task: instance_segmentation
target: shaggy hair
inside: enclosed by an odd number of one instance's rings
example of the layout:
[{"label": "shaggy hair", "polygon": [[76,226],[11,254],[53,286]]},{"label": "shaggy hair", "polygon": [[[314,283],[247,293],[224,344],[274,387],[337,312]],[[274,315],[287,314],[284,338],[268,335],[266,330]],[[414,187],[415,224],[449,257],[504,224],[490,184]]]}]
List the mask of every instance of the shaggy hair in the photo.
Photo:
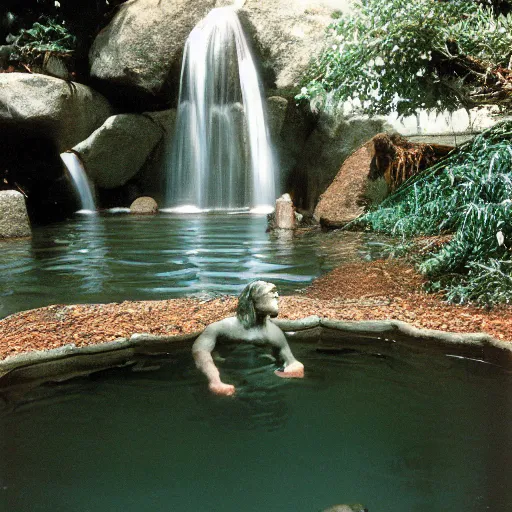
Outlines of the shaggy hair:
[{"label": "shaggy hair", "polygon": [[254,303],[257,299],[275,287],[273,284],[263,281],[254,281],[245,287],[238,299],[238,303],[236,313],[238,319],[245,328],[250,328],[256,326],[257,315]]}]

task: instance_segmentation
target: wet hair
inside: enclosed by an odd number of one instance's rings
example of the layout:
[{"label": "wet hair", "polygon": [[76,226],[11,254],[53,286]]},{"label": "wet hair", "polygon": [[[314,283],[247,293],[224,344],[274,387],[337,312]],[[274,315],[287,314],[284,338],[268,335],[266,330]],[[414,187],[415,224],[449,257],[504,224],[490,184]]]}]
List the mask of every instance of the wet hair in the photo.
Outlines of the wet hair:
[{"label": "wet hair", "polygon": [[237,317],[241,323],[245,328],[250,328],[256,325],[257,315],[254,303],[257,299],[275,287],[274,284],[263,281],[254,281],[247,285],[239,296],[236,314]]}]

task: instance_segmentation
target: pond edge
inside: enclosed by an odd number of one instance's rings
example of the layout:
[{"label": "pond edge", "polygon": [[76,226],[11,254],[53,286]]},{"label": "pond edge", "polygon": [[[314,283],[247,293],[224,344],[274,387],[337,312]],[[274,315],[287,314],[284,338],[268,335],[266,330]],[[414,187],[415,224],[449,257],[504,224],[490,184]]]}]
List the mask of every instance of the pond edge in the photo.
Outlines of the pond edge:
[{"label": "pond edge", "polygon": [[[198,331],[184,335],[164,336],[145,333],[134,333],[128,338],[120,338],[113,341],[82,347],[70,344],[54,349],[30,352],[8,357],[0,362],[0,388],[35,381],[66,380],[75,376],[88,374],[117,366],[124,366],[135,363],[134,358],[139,355],[153,355],[165,353],[173,347],[181,345],[185,348],[203,331]],[[400,342],[420,347],[435,345],[443,347],[471,348],[478,350],[478,356],[497,364],[509,366],[512,361],[512,343],[498,340],[485,333],[457,333],[417,328],[405,322],[394,320],[349,322],[324,318],[315,315],[295,320],[273,320],[292,340],[294,337],[306,340],[319,337],[319,333],[330,333],[330,350],[343,346],[345,341],[370,343],[377,340],[395,343]]]}]

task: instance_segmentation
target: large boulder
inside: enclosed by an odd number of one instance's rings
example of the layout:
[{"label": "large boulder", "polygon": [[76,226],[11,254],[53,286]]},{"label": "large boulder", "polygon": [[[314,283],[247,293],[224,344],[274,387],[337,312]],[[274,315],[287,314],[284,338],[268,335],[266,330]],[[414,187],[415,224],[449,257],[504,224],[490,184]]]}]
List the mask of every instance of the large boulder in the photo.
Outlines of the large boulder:
[{"label": "large boulder", "polygon": [[143,114],[122,114],[109,117],[102,126],[95,131],[86,139],[72,149],[79,154],[88,175],[98,187],[109,189],[116,188],[123,185],[140,171],[148,157],[162,137],[165,131],[165,127],[171,115],[171,111]]},{"label": "large boulder", "polygon": [[177,90],[184,44],[193,27],[213,8],[235,4],[239,9],[239,16],[249,37],[254,40],[257,55],[262,60],[261,68],[268,71],[267,85],[279,88],[296,86],[312,58],[319,54],[324,44],[323,34],[332,20],[332,14],[349,8],[353,0],[306,0],[299,2],[284,0],[130,0],[119,7],[118,12],[109,25],[96,37],[89,54],[92,77],[102,82],[105,87],[115,87],[145,97],[159,95],[168,99]]},{"label": "large boulder", "polygon": [[32,135],[41,134],[54,140],[60,152],[67,150],[87,137],[105,121],[111,114],[110,105],[104,97],[90,88],[84,85],[38,74],[12,73],[0,73],[0,126]]},{"label": "large boulder", "polygon": [[4,238],[27,237],[31,236],[31,230],[26,208],[24,196],[20,192],[13,190],[0,191],[0,239]]},{"label": "large boulder", "polygon": [[164,90],[170,71],[175,69],[178,79],[184,44],[193,27],[215,6],[215,0],[131,0],[120,6],[117,14],[108,26],[96,37],[89,54],[92,77],[117,86],[129,87],[147,94],[154,95]]},{"label": "large boulder", "polygon": [[381,185],[384,196],[387,192],[387,186],[384,180],[373,181],[369,179],[373,143],[369,141],[359,148],[346,159],[332,183],[321,196],[314,212],[315,218],[319,220],[323,226],[331,228],[341,227],[358,217],[365,211],[365,207],[375,200],[375,188]]},{"label": "large boulder", "polygon": [[289,177],[288,189],[292,191],[292,196],[297,207],[312,211],[319,197],[327,188],[333,180],[345,160],[355,150],[378,133],[389,131],[389,127],[384,119],[380,118],[352,117],[345,117],[342,112],[332,114],[324,114],[320,115],[317,125],[302,148],[301,154],[293,172]]},{"label": "large boulder", "polygon": [[333,14],[350,10],[353,0],[304,0],[295,2],[287,0],[247,0],[242,3],[239,14],[248,32],[252,32],[258,55],[262,61],[262,69],[272,72],[274,85],[278,90],[297,86],[312,59],[319,55],[324,46],[324,34],[329,24],[333,22]]}]

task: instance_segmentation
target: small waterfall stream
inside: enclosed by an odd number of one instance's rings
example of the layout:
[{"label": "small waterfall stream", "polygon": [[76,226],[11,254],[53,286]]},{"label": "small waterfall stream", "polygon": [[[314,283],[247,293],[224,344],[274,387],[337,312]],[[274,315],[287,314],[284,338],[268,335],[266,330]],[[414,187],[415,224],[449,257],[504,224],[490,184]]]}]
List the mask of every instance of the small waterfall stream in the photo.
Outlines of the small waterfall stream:
[{"label": "small waterfall stream", "polygon": [[179,101],[175,132],[167,162],[167,178],[166,205],[174,207],[189,205],[199,208],[233,209],[243,207],[257,207],[273,205],[275,198],[276,173],[266,118],[262,92],[253,59],[236,12],[232,7],[221,7],[213,10],[194,28],[186,42],[181,73]]},{"label": "small waterfall stream", "polygon": [[79,196],[81,205],[80,212],[92,212],[96,211],[96,207],[93,192],[84,169],[82,163],[76,154],[72,152],[64,152],[60,156],[69,172],[74,186]]}]

